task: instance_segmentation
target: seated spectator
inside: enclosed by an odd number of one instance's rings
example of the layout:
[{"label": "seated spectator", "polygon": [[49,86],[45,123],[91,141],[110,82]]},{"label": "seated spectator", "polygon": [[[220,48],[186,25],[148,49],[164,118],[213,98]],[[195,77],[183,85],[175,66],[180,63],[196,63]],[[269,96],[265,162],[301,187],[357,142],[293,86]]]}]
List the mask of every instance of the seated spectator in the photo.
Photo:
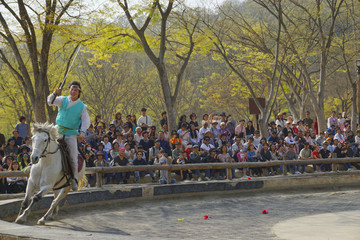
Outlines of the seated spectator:
[{"label": "seated spectator", "polygon": [[[8,177],[7,180],[7,185],[8,183],[7,189],[7,193],[16,193],[25,192],[27,183],[27,177]],[[12,160],[9,167],[8,171],[19,171],[19,165],[17,161],[16,160]]]},{"label": "seated spectator", "polygon": [[176,131],[172,131],[172,138],[170,140],[171,145],[172,149],[175,149],[177,143],[179,142],[181,146],[182,149],[182,143],[180,138],[179,137],[178,133]]},{"label": "seated spectator", "polygon": [[[251,143],[250,143],[247,148],[247,158],[248,162],[257,162],[259,157],[259,151],[255,149],[255,146]],[[259,168],[250,168],[250,176],[257,175],[261,174]]]},{"label": "seated spectator", "polygon": [[8,142],[4,150],[4,151],[5,156],[7,156],[11,154],[18,155],[18,147],[15,143],[15,139],[10,138],[8,141]]},{"label": "seated spectator", "polygon": [[2,169],[5,171],[9,171],[8,170],[11,164],[14,159],[15,158],[11,155],[7,156],[4,158],[2,165]]},{"label": "seated spectator", "polygon": [[[325,141],[322,146],[322,148],[319,152],[320,155],[322,159],[325,159],[332,158],[332,154],[328,149],[328,145]],[[320,166],[320,170],[323,171],[329,171],[333,170],[331,168],[331,164],[321,164]]]},{"label": "seated spectator", "polygon": [[97,151],[96,149],[95,154],[99,152],[102,152],[104,155],[104,159],[107,160],[105,161],[109,163],[109,159],[108,154],[104,149],[104,145],[102,143],[98,143],[97,146]]},{"label": "seated spectator", "polygon": [[246,135],[245,120],[243,119],[241,119],[238,126],[236,126],[235,131],[235,135],[240,135],[238,134],[243,133],[244,138]]},{"label": "seated spectator", "polygon": [[110,124],[109,127],[109,129],[106,134],[109,138],[109,142],[112,143],[116,138],[116,134],[117,132],[114,124]]},{"label": "seated spectator", "polygon": [[190,140],[190,135],[188,127],[188,125],[184,123],[181,126],[181,127],[177,132],[178,135],[181,140],[181,143],[185,146],[187,145]]},{"label": "seated spectator", "polygon": [[[294,150],[294,144],[290,144],[288,150],[284,155],[284,160],[296,160],[298,158]],[[292,167],[295,173],[296,174],[300,174],[299,170],[297,169],[299,168],[298,166],[294,164],[295,165],[287,165],[287,173],[291,173],[291,169]]]},{"label": "seated spectator", "polygon": [[336,139],[339,141],[345,141],[345,138],[340,128],[337,128],[336,133],[334,137]]},{"label": "seated spectator", "polygon": [[297,124],[298,123],[294,122],[293,121],[292,126],[291,128],[294,134],[295,137],[297,135],[299,130],[298,131]]},{"label": "seated spectator", "polygon": [[[312,159],[312,152],[309,146],[310,146],[308,142],[307,141],[304,145],[304,148],[300,151],[299,155],[299,159],[305,160]],[[305,171],[305,166],[304,164],[300,166],[302,166],[302,169],[303,173],[307,173]]]},{"label": "seated spectator", "polygon": [[208,122],[204,122],[203,126],[199,131],[199,141],[201,141],[205,135],[205,134],[209,129],[210,131],[209,127],[209,123]]},{"label": "seated spectator", "polygon": [[125,157],[127,158],[130,165],[133,165],[133,161],[134,161],[136,157],[135,155],[135,151],[134,149],[130,149],[130,145],[127,143],[125,143]]},{"label": "seated spectator", "polygon": [[[263,146],[259,153],[260,153],[260,161],[263,162],[271,161],[272,159],[271,151],[270,151],[268,143],[265,142],[262,146]],[[276,171],[277,172],[275,167],[267,167],[268,173],[270,175],[275,175]],[[262,168],[260,171],[262,171],[259,173],[263,174]]]},{"label": "seated spectator", "polygon": [[27,153],[23,153],[25,154],[19,155],[19,157],[18,161],[20,168],[20,170],[23,171],[28,165],[29,167],[30,161],[30,155]]},{"label": "seated spectator", "polygon": [[166,124],[167,125],[168,124],[167,119],[167,113],[168,112],[164,111],[161,113],[162,119],[160,121],[160,126],[162,126]]},{"label": "seated spectator", "polygon": [[31,153],[32,149],[32,142],[31,137],[27,136],[29,137],[25,137],[24,140],[24,145],[28,147],[28,150],[29,148]]},{"label": "seated spectator", "polygon": [[317,144],[315,145],[323,146],[323,142],[324,143],[326,139],[325,134],[324,132],[320,132],[320,135],[316,137],[315,143]]},{"label": "seated spectator", "polygon": [[[128,160],[125,156],[125,149],[121,148],[119,151],[119,156],[117,156],[114,160],[114,166],[129,166],[131,165]],[[130,177],[130,172],[122,172],[118,173],[115,173],[115,178],[117,182],[118,185],[121,181],[122,180],[124,184],[127,184]]]},{"label": "seated spectator", "polygon": [[202,150],[200,151],[208,152],[209,154],[210,149],[216,148],[215,147],[215,146],[211,144],[210,143],[210,138],[211,137],[205,136],[203,140],[203,142],[200,148]]},{"label": "seated spectator", "polygon": [[119,154],[119,147],[120,149],[118,142],[114,142],[112,145],[112,147],[109,153],[110,153],[111,159],[115,159]]},{"label": "seated spectator", "polygon": [[[315,145],[314,148],[314,150],[312,152],[312,159],[319,159],[321,158],[320,153],[319,154],[320,149],[319,145]],[[313,168],[314,172],[321,172],[320,164],[313,164]]]},{"label": "seated spectator", "polygon": [[[134,172],[135,178],[135,182],[138,183],[139,181],[139,177],[143,177],[147,174],[149,174],[151,177],[153,182],[155,182],[154,172],[151,170],[149,171],[136,171]],[[147,163],[145,159],[143,157],[143,153],[141,152],[137,152],[136,154],[136,158],[133,162],[134,167],[135,166],[142,165],[147,165]]]},{"label": "seated spectator", "polygon": [[217,127],[218,126],[218,122],[217,120],[213,120],[212,125],[210,129],[210,131],[212,135],[213,140],[216,141],[217,141],[219,130]]},{"label": "seated spectator", "polygon": [[134,151],[137,151],[137,147],[136,142],[132,139],[134,139],[134,137],[132,133],[128,133],[130,134],[127,134],[125,143],[128,143],[130,145],[130,149],[134,149]]},{"label": "seated spectator", "polygon": [[252,121],[248,121],[246,128],[245,127],[246,132],[245,136],[246,138],[253,137],[254,137],[255,131],[255,127],[254,129],[253,123]]},{"label": "seated spectator", "polygon": [[355,139],[355,143],[360,143],[360,130],[357,130],[356,133]]},{"label": "seated spectator", "polygon": [[295,144],[295,140],[293,136],[293,134],[290,130],[288,133],[288,135],[285,139],[285,143],[290,144]]},{"label": "seated spectator", "polygon": [[[98,151],[95,155],[95,159],[94,163],[95,167],[109,167],[109,162],[105,160],[105,155],[103,151]],[[103,174],[103,179],[104,177],[106,178],[106,182],[107,184],[110,183],[111,174],[110,173],[107,173]],[[95,176],[95,182],[96,180],[96,174]],[[104,178],[103,182],[105,180]]]},{"label": "seated spectator", "polygon": [[[345,154],[345,158],[353,158],[354,156],[354,152],[349,141],[345,141],[344,144],[343,150],[343,154]],[[356,167],[356,169],[360,170],[360,165],[358,163],[354,162],[350,163],[350,169],[351,167],[351,165]]]},{"label": "seated spectator", "polygon": [[125,146],[125,141],[126,140],[122,139],[123,134],[121,132],[117,132],[116,134],[116,138],[114,139],[112,143],[118,142],[116,143],[118,143],[120,148],[124,148]]},{"label": "seated spectator", "polygon": [[[216,149],[214,148],[210,149],[208,150],[210,151],[200,151],[202,152],[201,157],[203,163],[214,163],[218,162],[217,158]],[[213,169],[210,170],[210,172],[205,172],[205,179],[208,180],[215,180],[215,170]]]},{"label": "seated spectator", "polygon": [[189,138],[190,143],[189,141],[189,143],[193,145],[197,145],[198,144],[200,139],[199,132],[196,128],[194,124],[191,123],[190,125]]},{"label": "seated spectator", "polygon": [[[140,140],[144,139],[143,138],[142,133],[143,132],[141,127],[137,127],[136,129],[136,133],[134,135],[134,140],[137,146],[138,144],[139,146]],[[146,131],[145,129],[144,132]]]},{"label": "seated spectator", "polygon": [[279,139],[279,137],[277,135],[276,129],[275,131],[272,131],[271,134],[267,140],[268,142],[277,143]]},{"label": "seated spectator", "polygon": [[[167,184],[168,182],[168,171],[166,170],[160,170],[160,181],[159,179],[160,184]],[[163,165],[167,165],[167,161],[165,156],[161,156],[160,159],[160,164]],[[171,179],[171,184],[177,183],[175,179]]]},{"label": "seated spectator", "polygon": [[[226,145],[222,145],[222,147],[220,149],[220,153],[218,155],[218,159],[220,163],[233,162],[234,162],[234,158],[233,160],[227,151],[227,149]],[[228,177],[226,169],[220,169],[220,180],[224,180],[223,179]],[[235,168],[232,168],[232,177],[235,178]]]},{"label": "seated spectator", "polygon": [[186,115],[181,115],[178,123],[178,128],[176,129],[181,129],[182,125],[185,124],[186,128],[186,129],[190,127],[189,126],[186,120]]},{"label": "seated spectator", "polygon": [[158,155],[160,151],[161,150],[162,150],[160,146],[160,140],[158,139],[156,140],[155,141],[154,147],[153,145],[149,150],[149,165],[157,164],[161,163],[159,161]]},{"label": "seated spectator", "polygon": [[221,134],[218,140],[217,144],[220,149],[222,146],[226,146],[226,145],[228,141],[227,139],[228,135],[226,133],[222,133],[224,134]]},{"label": "seated spectator", "polygon": [[119,112],[118,111],[115,115],[114,120],[113,119],[112,123],[117,131],[121,131],[123,127],[124,123],[122,119],[121,113]]},{"label": "seated spectator", "polygon": [[163,132],[161,130],[159,133],[160,146],[165,152],[166,156],[170,156],[172,155],[172,151],[168,140],[165,139],[165,136]]},{"label": "seated spectator", "polygon": [[182,154],[184,152],[181,146],[181,143],[180,142],[176,142],[175,146],[176,146],[174,150],[172,152],[172,160],[173,158],[172,163],[175,164],[176,164],[178,159],[179,159],[180,154]]},{"label": "seated spectator", "polygon": [[156,126],[151,126],[149,132],[148,137],[151,141],[155,141],[158,137],[156,133]]},{"label": "seated spectator", "polygon": [[[85,153],[85,163],[87,168],[94,167],[95,167],[94,160],[95,160],[95,156],[93,155],[88,154],[90,153]],[[88,183],[88,187],[90,187],[90,185],[91,179],[95,179],[94,176],[95,174],[93,173],[91,174],[86,174],[87,179]]]},{"label": "seated spectator", "polygon": [[163,136],[164,134],[164,139],[167,141],[169,141],[170,137],[171,139],[170,132],[168,130],[168,125],[166,124],[165,123],[162,127],[163,131],[162,129]]},{"label": "seated spectator", "polygon": [[220,129],[218,131],[218,137],[216,138],[220,139],[222,135],[225,135],[226,137],[226,141],[230,141],[230,137],[231,135],[229,130],[228,130],[225,122],[221,122],[220,125]]},{"label": "seated spectator", "polygon": [[[189,180],[193,181],[192,175],[192,171],[190,170],[180,170],[179,173],[180,171],[180,176],[183,181],[187,180],[187,176],[189,175]],[[176,163],[179,164],[186,164],[190,162],[188,160],[185,152],[179,154],[179,157]]]},{"label": "seated spectator", "polygon": [[[190,154],[189,159],[189,163],[194,164],[198,164],[202,163],[201,154],[203,154],[199,152],[199,146],[194,144],[192,152]],[[196,177],[197,175],[198,181],[202,181],[201,175],[201,171],[197,169],[198,170],[194,170]],[[205,171],[205,178],[206,180],[210,180],[210,170],[208,169],[207,169],[203,171]]]},{"label": "seated spectator", "polygon": [[111,142],[109,140],[109,136],[107,135],[105,135],[102,140],[101,143],[102,143],[104,147],[103,151],[104,150],[108,155],[112,147]]},{"label": "seated spectator", "polygon": [[23,137],[22,139],[19,135],[19,132],[16,130],[13,131],[13,136],[9,139],[11,139],[15,140],[15,144],[18,148],[19,147],[23,144]]}]

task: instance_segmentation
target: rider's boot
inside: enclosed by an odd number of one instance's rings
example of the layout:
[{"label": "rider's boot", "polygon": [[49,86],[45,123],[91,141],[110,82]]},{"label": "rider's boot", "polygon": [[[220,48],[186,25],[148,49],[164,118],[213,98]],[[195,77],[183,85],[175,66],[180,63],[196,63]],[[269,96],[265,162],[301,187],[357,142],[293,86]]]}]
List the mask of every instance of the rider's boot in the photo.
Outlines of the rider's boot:
[{"label": "rider's boot", "polygon": [[73,191],[77,191],[78,189],[78,183],[77,179],[72,179],[72,189]]}]

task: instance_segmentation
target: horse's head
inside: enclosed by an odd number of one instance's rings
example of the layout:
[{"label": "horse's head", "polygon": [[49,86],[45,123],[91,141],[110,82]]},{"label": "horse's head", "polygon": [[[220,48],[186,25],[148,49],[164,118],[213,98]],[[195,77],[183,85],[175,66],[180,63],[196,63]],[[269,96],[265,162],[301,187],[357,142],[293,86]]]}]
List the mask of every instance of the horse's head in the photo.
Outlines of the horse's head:
[{"label": "horse's head", "polygon": [[34,123],[32,130],[33,137],[32,138],[32,153],[30,157],[33,164],[36,164],[42,156],[47,150],[49,146],[50,142],[51,139],[56,140],[58,135],[57,134],[57,129],[53,124],[45,123],[41,124],[37,123]]}]

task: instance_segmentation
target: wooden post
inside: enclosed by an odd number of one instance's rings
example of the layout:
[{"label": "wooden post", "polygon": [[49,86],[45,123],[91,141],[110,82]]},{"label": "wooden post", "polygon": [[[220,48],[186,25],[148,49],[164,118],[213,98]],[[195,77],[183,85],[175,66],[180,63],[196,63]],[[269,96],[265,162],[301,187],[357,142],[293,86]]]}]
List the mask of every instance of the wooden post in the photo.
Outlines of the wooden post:
[{"label": "wooden post", "polygon": [[[171,172],[169,169],[167,172],[167,184],[171,184],[172,179],[171,176]],[[172,158],[170,157],[167,158],[167,163],[168,165],[172,165]]]},{"label": "wooden post", "polygon": [[226,169],[227,173],[227,178],[228,180],[232,180],[232,168],[228,168]]},{"label": "wooden post", "polygon": [[100,187],[98,188],[102,187],[102,173],[98,172],[96,174],[96,181],[97,179],[96,183],[96,187]]}]

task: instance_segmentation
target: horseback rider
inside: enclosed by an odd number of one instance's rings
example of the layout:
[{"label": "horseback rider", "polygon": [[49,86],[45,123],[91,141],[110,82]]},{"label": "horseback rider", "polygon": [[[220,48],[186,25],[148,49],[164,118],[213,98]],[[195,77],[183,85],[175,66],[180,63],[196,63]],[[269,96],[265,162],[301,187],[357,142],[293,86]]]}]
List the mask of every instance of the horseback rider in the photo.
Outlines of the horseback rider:
[{"label": "horseback rider", "polygon": [[[73,175],[72,184],[72,190],[77,192],[78,184],[78,158],[77,137],[78,134],[81,141],[85,138],[85,133],[91,123],[89,115],[87,110],[87,106],[80,100],[81,86],[78,81],[72,81],[69,85],[69,96],[62,96],[56,97],[56,95],[60,95],[61,89],[57,88],[54,92],[48,96],[47,101],[49,106],[54,105],[58,107],[58,114],[56,119],[56,123],[58,128],[59,138],[64,138],[69,150],[70,162],[71,167]],[[56,99],[53,101],[54,97]]]}]

